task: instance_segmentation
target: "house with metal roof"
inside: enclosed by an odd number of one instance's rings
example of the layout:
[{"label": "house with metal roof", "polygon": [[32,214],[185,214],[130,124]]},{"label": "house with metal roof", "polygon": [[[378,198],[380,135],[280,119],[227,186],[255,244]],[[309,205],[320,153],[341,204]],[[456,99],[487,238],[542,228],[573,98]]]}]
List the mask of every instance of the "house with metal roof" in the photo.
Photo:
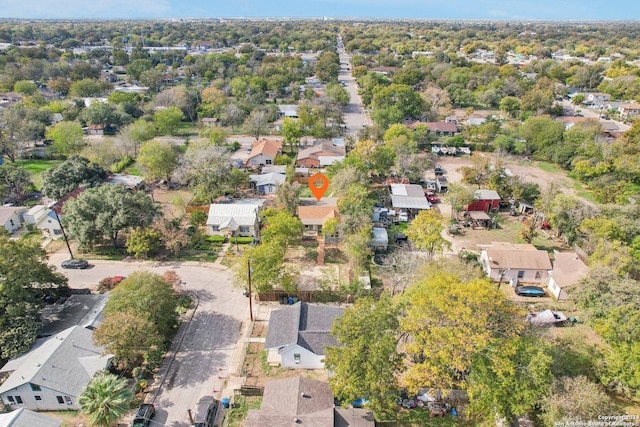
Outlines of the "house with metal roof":
[{"label": "house with metal roof", "polygon": [[262,204],[256,203],[237,203],[219,203],[210,205],[208,216],[206,224],[208,234],[213,235],[227,235],[259,238],[259,214]]},{"label": "house with metal roof", "polygon": [[5,405],[12,409],[26,408],[32,410],[79,410],[78,397],[96,372],[109,368],[113,355],[104,354],[104,348],[93,344],[93,329],[77,325],[49,337],[38,339],[30,351],[12,359],[0,369],[0,376],[5,378],[0,387],[0,396]]},{"label": "house with metal roof", "polygon": [[416,211],[431,208],[431,204],[426,198],[423,188],[419,185],[411,184],[391,184],[391,201],[394,209],[408,209]]},{"label": "house with metal roof", "polygon": [[303,369],[324,369],[325,347],[337,346],[337,341],[330,333],[334,320],[342,315],[344,308],[325,305],[308,304],[302,301],[271,313],[264,348],[267,352],[267,362],[273,365],[279,365],[286,368]]},{"label": "house with metal roof", "polygon": [[373,427],[375,423],[373,414],[370,410],[355,408],[348,408],[334,407],[334,395],[327,382],[303,377],[292,377],[283,379],[268,381],[265,385],[261,408],[249,410],[245,422],[245,427],[283,426],[293,424],[300,424],[311,427]]},{"label": "house with metal roof", "polygon": [[283,173],[266,173],[254,175],[249,175],[249,179],[252,187],[255,193],[263,195],[266,194],[271,194],[275,193],[280,185],[286,181],[286,175]]}]

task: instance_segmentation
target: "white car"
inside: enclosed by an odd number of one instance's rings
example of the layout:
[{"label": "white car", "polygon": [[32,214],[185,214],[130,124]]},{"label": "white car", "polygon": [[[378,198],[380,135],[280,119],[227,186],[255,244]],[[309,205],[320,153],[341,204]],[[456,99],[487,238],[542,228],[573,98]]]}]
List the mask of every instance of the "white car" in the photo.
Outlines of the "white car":
[{"label": "white car", "polygon": [[405,209],[401,209],[398,215],[398,221],[403,222],[408,222],[408,211]]}]

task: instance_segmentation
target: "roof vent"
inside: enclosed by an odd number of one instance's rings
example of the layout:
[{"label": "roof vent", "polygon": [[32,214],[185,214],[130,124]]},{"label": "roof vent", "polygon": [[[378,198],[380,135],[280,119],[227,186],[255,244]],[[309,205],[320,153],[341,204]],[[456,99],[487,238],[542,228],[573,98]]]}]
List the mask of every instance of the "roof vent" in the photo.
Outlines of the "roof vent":
[{"label": "roof vent", "polygon": [[36,367],[40,367],[42,365],[40,363],[36,363],[35,365]]}]

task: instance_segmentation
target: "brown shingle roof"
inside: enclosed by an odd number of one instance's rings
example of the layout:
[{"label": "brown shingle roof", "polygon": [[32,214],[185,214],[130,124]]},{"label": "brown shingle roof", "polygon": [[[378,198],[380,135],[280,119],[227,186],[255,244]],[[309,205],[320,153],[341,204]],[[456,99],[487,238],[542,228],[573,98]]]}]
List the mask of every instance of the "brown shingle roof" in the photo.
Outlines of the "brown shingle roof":
[{"label": "brown shingle roof", "polygon": [[555,252],[555,259],[553,263],[553,268],[552,277],[559,287],[562,288],[573,285],[583,278],[588,272],[588,268],[576,253],[565,253]]},{"label": "brown shingle roof", "polygon": [[487,254],[490,260],[490,268],[495,269],[506,268],[526,270],[552,270],[551,262],[548,253],[545,251],[534,249],[535,250],[511,249],[504,249],[488,248]]},{"label": "brown shingle roof", "polygon": [[331,218],[337,218],[339,215],[337,208],[334,206],[299,206],[297,210],[297,214],[300,219],[304,225],[323,225],[325,221]]},{"label": "brown shingle roof", "polygon": [[250,159],[260,154],[273,158],[275,158],[282,149],[282,144],[280,141],[270,140],[263,139],[254,143],[252,150],[249,156],[249,160]]}]

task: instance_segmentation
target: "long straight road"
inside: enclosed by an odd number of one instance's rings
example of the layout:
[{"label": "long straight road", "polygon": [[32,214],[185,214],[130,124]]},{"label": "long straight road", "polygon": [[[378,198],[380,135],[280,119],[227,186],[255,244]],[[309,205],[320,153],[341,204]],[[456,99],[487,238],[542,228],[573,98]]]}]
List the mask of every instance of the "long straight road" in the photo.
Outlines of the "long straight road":
[{"label": "long straight road", "polygon": [[343,112],[347,135],[351,135],[356,138],[359,130],[366,126],[370,126],[372,123],[363,105],[360,95],[359,95],[356,81],[352,74],[351,56],[346,52],[340,36],[338,35],[337,43],[340,62],[339,81],[343,82],[345,88],[350,96],[350,101],[348,105],[344,107]]}]

